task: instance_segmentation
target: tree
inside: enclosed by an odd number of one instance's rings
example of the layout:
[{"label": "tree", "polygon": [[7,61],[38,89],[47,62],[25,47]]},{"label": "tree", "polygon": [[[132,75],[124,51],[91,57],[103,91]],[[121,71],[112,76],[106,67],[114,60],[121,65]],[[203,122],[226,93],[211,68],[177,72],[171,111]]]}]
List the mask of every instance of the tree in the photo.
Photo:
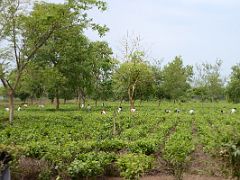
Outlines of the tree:
[{"label": "tree", "polygon": [[184,68],[182,59],[180,56],[176,56],[174,60],[166,65],[163,70],[163,82],[162,86],[164,90],[164,92],[167,97],[168,98],[176,100],[185,95],[185,93],[190,87],[190,82],[192,75],[192,66],[185,66]]},{"label": "tree", "polygon": [[92,76],[91,74],[92,80],[92,88],[93,90],[91,94],[92,94],[93,99],[95,99],[97,105],[97,99],[105,100],[109,97],[111,97],[112,91],[112,81],[111,79],[113,67],[114,67],[116,62],[115,61],[112,57],[112,49],[109,47],[107,42],[95,41],[97,42],[91,42],[89,48],[89,61],[91,62],[92,72]]},{"label": "tree", "polygon": [[194,87],[198,89],[199,89],[201,96],[202,99],[207,98],[211,99],[212,102],[217,99],[221,98],[223,95],[223,88],[224,82],[222,78],[220,73],[222,62],[221,60],[218,60],[214,63],[216,64],[202,63],[201,65],[197,65],[197,71],[195,79],[195,83]]},{"label": "tree", "polygon": [[[9,120],[12,124],[14,115],[14,96],[16,92],[16,89],[19,84],[23,71],[31,60],[33,59],[40,48],[45,45],[49,38],[54,34],[56,30],[60,31],[77,26],[83,29],[89,27],[89,26],[99,31],[100,35],[102,35],[106,32],[107,28],[103,26],[93,23],[91,19],[87,17],[86,11],[90,9],[94,6],[101,10],[106,10],[106,3],[96,0],[87,0],[81,1],[69,0],[69,2],[63,5],[59,4],[36,3],[32,11],[24,13],[26,9],[31,9],[32,4],[29,4],[29,8],[23,7],[24,4],[20,2],[20,0],[5,0],[1,1],[0,22],[0,40],[4,48],[7,44],[11,50],[6,53],[3,59],[1,55],[0,72],[0,78],[2,83],[8,94],[9,100],[9,109],[10,107]],[[10,76],[14,70],[15,77],[14,80],[10,81]]]},{"label": "tree", "polygon": [[240,101],[240,64],[238,64],[232,67],[232,71],[231,75],[230,80],[227,86],[227,93],[229,100],[235,102],[235,103],[239,103]]},{"label": "tree", "polygon": [[154,86],[153,84],[154,97],[155,97],[158,99],[159,103],[160,106],[160,100],[164,98],[165,97],[166,97],[164,90],[163,83],[164,79],[163,78],[163,70],[161,68],[161,61],[156,61],[154,65],[152,65],[152,69],[154,77]]},{"label": "tree", "polygon": [[91,74],[91,70],[89,67],[88,54],[88,50],[90,42],[87,37],[82,34],[81,32],[77,31],[70,31],[67,37],[67,41],[64,44],[64,48],[61,52],[61,63],[59,67],[60,72],[63,74],[66,79],[67,84],[68,88],[70,88],[77,94],[78,100],[78,107],[80,108],[81,103],[85,103],[85,96],[86,90],[88,90],[91,85],[91,77],[90,72]]},{"label": "tree", "polygon": [[[35,54],[44,44],[56,29],[60,28],[63,21],[67,17],[64,17],[64,13],[59,8],[52,13],[54,9],[52,6],[50,6],[43,8],[42,5],[36,5],[33,12],[29,14],[23,14],[22,5],[19,0],[14,0],[12,1],[3,1],[2,4],[3,7],[0,13],[1,25],[0,23],[1,31],[2,43],[7,44],[12,51],[9,52],[9,59],[4,59],[1,64],[2,64],[1,73],[1,81],[4,87],[8,91],[10,113],[9,114],[9,120],[11,124],[14,116],[14,95],[17,87],[20,81],[21,76],[23,71],[29,62],[31,61]],[[16,75],[15,76],[14,80],[9,80],[12,74]],[[10,64],[14,64],[14,66],[7,66]]]},{"label": "tree", "polygon": [[134,103],[134,98],[136,90],[144,86],[150,81],[152,81],[153,77],[153,75],[150,67],[145,63],[143,59],[144,58],[144,54],[145,53],[136,51],[130,56],[130,60],[120,65],[119,69],[117,71],[113,76],[113,80],[115,92],[123,94],[127,92],[130,104],[130,109],[135,108]]},{"label": "tree", "polygon": [[40,98],[44,93],[44,91],[46,80],[44,76],[45,72],[45,70],[43,66],[39,66],[39,65],[33,62],[30,62],[27,67],[26,67],[22,73],[22,77],[18,87],[16,90],[16,97],[18,97],[23,101],[24,101],[28,98],[30,98],[32,100],[35,98]]}]

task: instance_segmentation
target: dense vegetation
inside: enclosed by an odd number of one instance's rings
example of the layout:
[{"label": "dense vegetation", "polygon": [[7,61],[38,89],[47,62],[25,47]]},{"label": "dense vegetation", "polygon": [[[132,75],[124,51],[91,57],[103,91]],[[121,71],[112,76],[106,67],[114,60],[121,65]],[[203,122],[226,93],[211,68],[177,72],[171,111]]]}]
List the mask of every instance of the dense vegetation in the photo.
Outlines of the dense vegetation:
[{"label": "dense vegetation", "polygon": [[[44,110],[35,105],[30,106],[16,113],[16,122],[12,125],[5,123],[1,126],[0,137],[0,150],[10,152],[14,157],[12,164],[12,171],[13,175],[26,178],[34,177],[41,179],[48,179],[52,177],[66,178],[93,177],[106,175],[110,176],[119,175],[128,179],[137,179],[142,174],[157,168],[157,159],[161,156],[177,179],[181,179],[182,173],[187,171],[188,164],[192,162],[192,154],[200,144],[203,148],[203,152],[214,158],[222,159],[223,173],[226,176],[234,175],[239,177],[239,165],[237,160],[239,157],[239,114],[230,114],[229,110],[233,105],[225,103],[216,103],[213,108],[212,103],[205,103],[203,107],[199,102],[173,104],[168,102],[163,102],[159,107],[157,102],[145,102],[140,105],[138,101],[136,105],[138,111],[130,114],[127,103],[123,103],[123,112],[116,114],[118,104],[111,102],[106,102],[105,107],[107,114],[101,115],[102,106],[92,107],[91,112],[86,109],[78,110],[76,104],[70,104],[64,105],[62,110],[55,111],[52,105],[48,105]],[[4,116],[0,118],[2,123],[7,118],[7,112],[1,111]],[[188,111],[193,107],[195,110],[195,115],[190,115]],[[172,109],[171,113],[165,113],[164,108]],[[180,107],[181,113],[175,113],[174,109]],[[209,171],[203,173],[211,175]],[[219,110],[224,110],[223,115]]]},{"label": "dense vegetation", "polygon": [[[195,153],[201,153],[209,160],[219,160],[222,167],[221,175],[240,177],[239,166],[240,150],[239,125],[238,112],[230,113],[230,109],[235,107],[240,99],[240,64],[234,65],[228,81],[221,76],[221,70],[222,60],[216,60],[214,64],[202,63],[195,66],[184,64],[184,59],[178,55],[163,67],[161,62],[150,59],[142,47],[140,38],[127,36],[122,43],[122,54],[116,57],[107,41],[91,41],[85,34],[86,29],[96,30],[101,38],[109,30],[106,25],[95,24],[94,18],[88,16],[89,10],[105,11],[107,7],[105,2],[100,0],[69,0],[62,4],[48,3],[39,1],[1,0],[0,5],[0,98],[4,103],[0,102],[0,153],[7,152],[13,156],[11,166],[14,176],[29,179],[49,179],[53,177],[61,179],[118,175],[128,179],[138,179],[145,172],[158,171],[160,162],[164,162],[169,171],[178,179],[182,178],[183,172],[187,172]],[[117,107],[123,107],[123,112],[117,112]],[[2,161],[0,161],[0,173],[3,167]],[[101,111],[108,112],[101,115]],[[188,114],[191,108],[193,113]],[[203,174],[212,174],[204,171]],[[99,107],[99,102],[104,104]]]},{"label": "dense vegetation", "polygon": [[231,76],[228,82],[221,75],[221,69],[222,61],[217,59],[215,64],[203,63],[199,64],[194,67],[191,65],[184,65],[184,60],[181,56],[177,56],[170,62],[163,67],[159,61],[155,61],[147,57],[145,52],[142,46],[140,37],[131,37],[127,36],[122,43],[122,54],[116,57],[108,43],[103,41],[91,41],[85,34],[85,29],[90,29],[97,31],[101,38],[109,30],[106,25],[96,24],[93,18],[88,17],[88,11],[92,9],[103,11],[107,9],[106,3],[100,0],[70,0],[63,4],[48,3],[39,1],[33,4],[24,2],[17,0],[9,1],[5,0],[0,2],[0,77],[2,86],[0,88],[0,95],[9,98],[9,120],[12,124],[14,117],[14,98],[17,97],[24,101],[28,99],[34,100],[43,97],[48,97],[52,102],[56,99],[56,109],[59,109],[60,103],[59,99],[67,100],[77,98],[80,106],[85,103],[86,99],[90,98],[96,101],[113,99],[118,100],[129,100],[131,108],[134,108],[134,103],[136,99],[144,100],[151,99],[162,99],[185,100],[193,98],[203,100],[208,99],[212,101],[223,99],[227,99],[234,102],[239,102],[239,94],[238,89],[240,68],[239,64],[233,66]]}]

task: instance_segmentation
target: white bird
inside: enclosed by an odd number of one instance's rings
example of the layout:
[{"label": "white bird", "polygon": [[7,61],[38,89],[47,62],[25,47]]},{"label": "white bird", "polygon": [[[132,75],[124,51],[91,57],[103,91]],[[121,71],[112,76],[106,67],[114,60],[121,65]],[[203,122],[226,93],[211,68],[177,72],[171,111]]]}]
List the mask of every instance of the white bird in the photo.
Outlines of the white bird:
[{"label": "white bird", "polygon": [[122,107],[119,107],[117,112],[120,113],[122,111]]},{"label": "white bird", "polygon": [[26,104],[22,105],[25,107],[28,107],[28,105]]},{"label": "white bird", "polygon": [[81,108],[84,108],[84,104],[81,104]]},{"label": "white bird", "polygon": [[9,112],[7,111],[11,110],[9,108],[5,108],[5,111]]},{"label": "white bird", "polygon": [[136,109],[135,108],[131,108],[131,110],[130,111],[134,113],[135,111],[136,113]]},{"label": "white bird", "polygon": [[17,110],[17,111],[21,111],[21,107],[19,106]]},{"label": "white bird", "polygon": [[38,105],[39,108],[43,108],[46,107],[42,104]]},{"label": "white bird", "polygon": [[230,113],[232,114],[236,113],[236,108],[232,108],[234,109],[231,109]]},{"label": "white bird", "polygon": [[106,113],[105,109],[104,111],[103,109],[101,112],[102,115],[105,115]]},{"label": "white bird", "polygon": [[192,108],[189,112],[189,114],[193,115],[195,112]]},{"label": "white bird", "polygon": [[172,112],[168,109],[163,110],[166,112],[164,113],[168,113]]}]

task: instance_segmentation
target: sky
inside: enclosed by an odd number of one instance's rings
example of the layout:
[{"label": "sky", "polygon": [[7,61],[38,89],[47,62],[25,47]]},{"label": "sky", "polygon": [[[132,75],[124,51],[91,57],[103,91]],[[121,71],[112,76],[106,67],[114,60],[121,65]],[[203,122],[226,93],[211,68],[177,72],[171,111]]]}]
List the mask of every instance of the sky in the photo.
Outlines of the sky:
[{"label": "sky", "polygon": [[[172,60],[176,55],[181,55],[185,65],[195,65],[203,62],[214,63],[218,59],[223,60],[222,71],[222,75],[227,76],[231,73],[231,67],[240,62],[240,1],[238,0],[105,0],[108,4],[108,10],[102,13],[96,11],[91,11],[89,15],[93,18],[96,23],[105,24],[111,29],[102,40],[108,41],[110,45],[116,55],[121,56],[122,40],[128,34],[133,36],[140,36],[142,40],[142,45],[146,51],[150,60],[155,59],[162,60],[164,65]],[[99,40],[98,34],[88,30],[86,33],[91,40]],[[49,2],[54,2],[59,3],[65,0],[49,0]]]}]

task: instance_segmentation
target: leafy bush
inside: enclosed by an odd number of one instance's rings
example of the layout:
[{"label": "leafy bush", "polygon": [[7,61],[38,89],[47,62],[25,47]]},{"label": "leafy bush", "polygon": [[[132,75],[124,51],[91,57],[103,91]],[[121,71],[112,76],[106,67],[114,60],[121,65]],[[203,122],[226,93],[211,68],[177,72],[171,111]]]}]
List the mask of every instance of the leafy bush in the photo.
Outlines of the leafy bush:
[{"label": "leafy bush", "polygon": [[69,168],[68,169],[69,174],[73,177],[77,177],[82,176],[80,177],[89,176],[98,176],[103,174],[106,167],[110,164],[115,160],[115,155],[111,153],[106,153],[102,152],[98,153],[90,152],[92,153],[82,154],[80,155],[71,163]]},{"label": "leafy bush", "polygon": [[182,179],[183,172],[184,170],[188,155],[194,150],[194,145],[192,141],[192,139],[191,128],[187,127],[187,124],[183,124],[183,125],[178,126],[175,133],[171,136],[167,142],[166,142],[164,150],[164,157],[167,162],[171,165],[174,171],[174,176],[175,174],[176,179]]},{"label": "leafy bush", "polygon": [[96,148],[101,151],[105,151],[110,152],[118,151],[124,148],[125,146],[126,148],[125,142],[121,140],[117,139],[110,139],[112,140],[105,139],[107,140],[100,141],[96,143]]},{"label": "leafy bush", "polygon": [[121,156],[118,158],[116,163],[120,170],[120,175],[125,178],[128,179],[139,179],[140,177],[144,172],[152,167],[153,159],[154,158],[141,154],[126,154],[122,156]]},{"label": "leafy bush", "polygon": [[156,141],[158,140],[150,139],[141,139],[143,140],[139,140],[134,142],[129,145],[129,150],[134,153],[140,153],[148,155],[150,155],[157,151],[158,147]]},{"label": "leafy bush", "polygon": [[237,177],[238,180],[240,179],[240,141],[236,143],[232,143],[226,144],[224,145],[225,149],[223,152],[223,149],[220,153],[222,154],[220,155],[224,155],[223,157],[227,160],[228,166],[229,164],[232,170],[232,175],[233,177]]}]

